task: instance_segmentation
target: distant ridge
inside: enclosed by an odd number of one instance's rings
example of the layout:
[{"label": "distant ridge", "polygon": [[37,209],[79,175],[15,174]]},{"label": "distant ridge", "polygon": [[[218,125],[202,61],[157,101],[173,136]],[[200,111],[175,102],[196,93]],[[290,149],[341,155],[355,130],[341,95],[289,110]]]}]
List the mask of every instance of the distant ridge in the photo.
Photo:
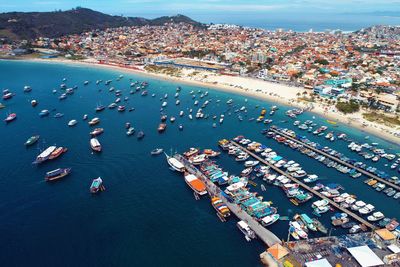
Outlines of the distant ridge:
[{"label": "distant ridge", "polygon": [[77,7],[77,8],[65,11],[43,12],[16,12],[0,13],[0,38],[4,38],[13,40],[28,39],[33,39],[39,37],[45,37],[52,38],[70,34],[78,34],[87,31],[98,29],[103,29],[111,27],[132,26],[157,25],[162,25],[168,22],[179,23],[183,22],[199,27],[203,27],[204,25],[189,18],[183,15],[170,16],[165,16],[153,19],[147,19],[139,17],[131,17],[113,16],[89,9]]}]

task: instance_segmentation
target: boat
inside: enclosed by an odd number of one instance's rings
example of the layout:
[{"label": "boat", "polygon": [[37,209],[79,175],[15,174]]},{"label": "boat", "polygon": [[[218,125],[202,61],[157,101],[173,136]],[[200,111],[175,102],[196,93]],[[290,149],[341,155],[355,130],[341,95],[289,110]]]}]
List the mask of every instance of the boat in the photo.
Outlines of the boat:
[{"label": "boat", "polygon": [[93,180],[90,187],[90,192],[92,193],[96,193],[100,191],[103,191],[104,190],[103,181],[101,178],[102,177],[97,177],[99,178],[93,179]]},{"label": "boat", "polygon": [[87,120],[88,116],[87,114],[84,114],[82,119],[85,120]]},{"label": "boat", "polygon": [[78,123],[77,120],[73,119],[74,120],[70,120],[68,123],[68,126],[72,127],[73,126],[74,126]]},{"label": "boat", "polygon": [[125,106],[121,105],[122,106],[118,106],[117,110],[119,111],[117,112],[121,112],[125,111]]},{"label": "boat", "polygon": [[181,132],[183,129],[183,125],[181,124],[179,124],[178,128]]},{"label": "boat", "polygon": [[226,218],[230,216],[230,211],[229,209],[223,201],[218,197],[212,197],[211,199],[211,203],[214,208],[220,216]]},{"label": "boat", "polygon": [[242,221],[237,222],[237,226],[240,231],[244,234],[247,241],[251,241],[251,240],[256,238],[256,234],[255,233],[245,221],[241,220]]},{"label": "boat", "polygon": [[170,119],[170,122],[173,123],[176,119],[176,118],[172,116]]},{"label": "boat", "polygon": [[198,178],[194,175],[193,174],[185,173],[184,177],[185,179],[185,181],[192,190],[196,193],[200,195],[204,195],[208,193],[207,192],[205,184]]},{"label": "boat", "polygon": [[378,221],[384,218],[384,214],[383,213],[378,211],[379,212],[375,212],[371,215],[367,217],[367,220],[373,222]]},{"label": "boat", "polygon": [[318,220],[315,218],[312,219],[314,224],[318,231],[319,231],[324,234],[327,234],[328,232],[327,228]]},{"label": "boat", "polygon": [[294,230],[298,235],[300,237],[304,239],[307,239],[308,237],[308,235],[297,221],[292,221],[288,224],[294,228]]},{"label": "boat", "polygon": [[105,108],[105,106],[103,105],[97,105],[97,107],[95,109],[96,112],[100,112],[104,110]]},{"label": "boat", "polygon": [[17,117],[16,113],[12,113],[8,115],[4,121],[7,123],[8,123],[16,119]]},{"label": "boat", "polygon": [[137,135],[138,140],[139,139],[143,139],[145,135],[143,131],[139,131]]},{"label": "boat", "polygon": [[156,148],[154,149],[150,152],[152,156],[153,155],[158,155],[162,153],[163,151],[163,149],[161,148]]},{"label": "boat", "polygon": [[51,154],[57,147],[55,146],[51,146],[49,147],[42,152],[37,156],[35,161],[32,163],[37,164],[38,164],[43,162],[47,160]]},{"label": "boat", "polygon": [[31,136],[24,144],[26,146],[30,146],[34,144],[39,140],[40,136],[38,135],[33,135],[35,136]]},{"label": "boat", "polygon": [[244,166],[247,167],[253,167],[259,164],[259,161],[245,161]]},{"label": "boat", "polygon": [[95,138],[91,138],[90,141],[90,145],[93,151],[97,152],[101,152],[102,148],[100,143],[99,143],[98,139],[94,137]]},{"label": "boat", "polygon": [[30,86],[26,85],[25,87],[24,85],[23,92],[31,92],[32,90],[32,88]]},{"label": "boat", "polygon": [[3,100],[7,100],[12,98],[14,94],[10,92],[3,94],[3,98],[2,96]]},{"label": "boat", "polygon": [[129,127],[126,133],[126,135],[130,136],[134,134],[135,130],[133,127]]},{"label": "boat", "polygon": [[91,126],[98,124],[100,121],[100,119],[96,117],[97,118],[94,118],[87,123]]},{"label": "boat", "polygon": [[63,147],[59,147],[57,148],[50,154],[48,159],[54,159],[58,157],[62,154],[66,152],[67,150],[68,149]]},{"label": "boat", "polygon": [[62,113],[56,113],[54,116],[54,118],[60,118],[64,116],[64,114]]},{"label": "boat", "polygon": [[66,176],[71,172],[71,168],[59,168],[52,171],[47,172],[45,176],[45,180],[48,181],[52,181],[60,179]]},{"label": "boat", "polygon": [[313,220],[306,214],[305,215],[304,213],[300,215],[300,218],[301,220],[307,227],[309,229],[312,231],[317,231],[317,229],[316,225],[315,225]]},{"label": "boat", "polygon": [[165,153],[164,153],[167,159],[167,162],[173,170],[180,172],[184,172],[185,170],[185,166],[179,161],[174,157],[169,156]]},{"label": "boat", "polygon": [[159,127],[157,129],[159,133],[160,131],[160,133],[164,131],[165,131],[167,125],[164,123],[159,124]]},{"label": "boat", "polygon": [[35,100],[31,100],[31,106],[33,107],[37,106],[38,102]]},{"label": "boat", "polygon": [[39,114],[40,117],[44,117],[49,115],[50,111],[49,113],[49,110],[42,110]]},{"label": "boat", "polygon": [[90,135],[95,136],[97,136],[103,133],[104,131],[104,129],[102,128],[95,128],[91,133],[90,131]]},{"label": "boat", "polygon": [[276,222],[280,217],[280,215],[278,214],[273,214],[272,215],[264,216],[266,217],[262,218],[261,223],[263,226],[268,226]]},{"label": "boat", "polygon": [[306,183],[310,183],[315,182],[319,179],[317,175],[313,174],[312,175],[308,175],[307,178],[304,179],[305,184]]}]

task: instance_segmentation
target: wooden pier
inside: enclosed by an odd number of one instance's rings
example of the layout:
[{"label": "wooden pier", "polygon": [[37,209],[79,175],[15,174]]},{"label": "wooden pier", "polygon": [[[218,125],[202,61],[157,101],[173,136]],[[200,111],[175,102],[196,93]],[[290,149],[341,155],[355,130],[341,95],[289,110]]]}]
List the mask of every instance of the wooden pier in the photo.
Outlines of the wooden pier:
[{"label": "wooden pier", "polygon": [[200,179],[205,183],[208,192],[210,196],[214,195],[219,197],[227,206],[233,214],[241,220],[245,221],[249,226],[256,234],[259,239],[261,240],[269,247],[277,243],[281,244],[281,240],[273,233],[263,226],[257,221],[243,210],[236,204],[230,202],[221,194],[221,190],[218,186],[213,183],[200,171],[182,156],[177,153],[174,157],[182,163],[183,163],[187,171],[194,175]]},{"label": "wooden pier", "polygon": [[277,167],[255,154],[245,148],[233,141],[229,142],[236,146],[256,159],[262,163],[268,166],[276,172],[288,178],[292,181],[300,185],[301,187],[322,199],[324,199],[328,201],[330,205],[343,212],[347,214],[355,220],[365,225],[369,228],[371,229],[375,229],[375,226],[366,220],[349,210],[343,207],[342,207],[337,203],[328,198],[319,192],[313,189],[309,186],[301,181],[292,176],[286,172]]},{"label": "wooden pier", "polygon": [[359,172],[368,177],[374,179],[391,187],[397,190],[398,191],[400,191],[400,186],[392,183],[369,172],[365,170],[355,166],[340,159],[323,151],[305,143],[287,134],[273,128],[270,128],[270,130],[286,138],[304,146],[305,147],[330,159],[339,163],[347,167],[355,169]]}]

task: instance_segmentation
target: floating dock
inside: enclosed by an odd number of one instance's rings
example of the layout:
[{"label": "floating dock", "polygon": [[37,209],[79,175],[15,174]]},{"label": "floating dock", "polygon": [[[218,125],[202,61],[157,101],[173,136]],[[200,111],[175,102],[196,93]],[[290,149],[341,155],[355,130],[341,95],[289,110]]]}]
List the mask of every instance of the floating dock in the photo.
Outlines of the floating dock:
[{"label": "floating dock", "polygon": [[236,146],[256,159],[262,163],[268,166],[275,171],[280,174],[283,175],[294,182],[298,184],[303,188],[322,199],[324,199],[328,201],[330,205],[343,212],[347,214],[355,220],[363,224],[369,228],[371,229],[375,229],[376,227],[372,224],[366,220],[349,210],[340,206],[340,205],[328,198],[319,192],[313,189],[309,186],[277,167],[255,154],[245,148],[233,141],[230,141],[230,143]]},{"label": "floating dock", "polygon": [[213,195],[217,196],[225,203],[232,213],[236,215],[239,219],[245,221],[256,234],[260,240],[261,240],[269,247],[277,243],[281,244],[281,240],[273,233],[263,226],[257,221],[252,217],[244,211],[237,205],[228,201],[221,193],[221,189],[216,185],[209,180],[205,175],[181,155],[177,154],[174,157],[182,163],[185,167],[188,172],[194,175],[200,179],[204,182],[207,188],[209,195]]},{"label": "floating dock", "polygon": [[326,157],[339,163],[347,167],[355,169],[359,172],[368,177],[374,179],[391,187],[397,190],[398,191],[400,191],[400,186],[392,183],[369,172],[365,170],[355,166],[340,159],[323,151],[313,147],[287,134],[273,128],[270,128],[270,130],[290,140],[302,145],[307,148]]}]

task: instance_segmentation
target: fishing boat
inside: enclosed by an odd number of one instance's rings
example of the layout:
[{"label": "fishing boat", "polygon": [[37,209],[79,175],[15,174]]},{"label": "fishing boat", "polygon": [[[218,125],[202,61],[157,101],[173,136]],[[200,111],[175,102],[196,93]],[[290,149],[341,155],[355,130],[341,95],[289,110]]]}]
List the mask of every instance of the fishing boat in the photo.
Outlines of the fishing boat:
[{"label": "fishing boat", "polygon": [[100,191],[104,191],[103,180],[102,181],[101,177],[97,177],[99,178],[93,179],[93,180],[90,187],[90,192],[94,194],[94,193],[98,193]]},{"label": "fishing boat", "polygon": [[230,211],[229,209],[223,201],[218,197],[212,197],[211,199],[211,203],[214,208],[221,217],[226,218],[230,216]]},{"label": "fishing boat", "polygon": [[98,124],[100,121],[100,119],[96,117],[97,118],[94,118],[87,123],[91,126]]},{"label": "fishing boat", "polygon": [[39,140],[40,136],[38,135],[33,135],[35,136],[31,136],[24,144],[26,146],[30,146],[34,144]]},{"label": "fishing boat", "polygon": [[93,151],[97,152],[101,152],[102,148],[100,143],[99,143],[98,139],[94,137],[95,138],[91,138],[90,141],[90,145]]},{"label": "fishing boat", "polygon": [[268,226],[276,222],[280,217],[280,215],[278,214],[274,214],[266,216],[261,220],[261,224],[264,226]]},{"label": "fishing boat", "polygon": [[255,233],[245,221],[241,220],[242,221],[237,222],[237,226],[240,231],[244,234],[247,241],[251,241],[251,240],[256,238],[256,234]]},{"label": "fishing boat", "polygon": [[164,123],[160,123],[157,129],[160,133],[165,131],[167,125]]},{"label": "fishing boat", "polygon": [[74,120],[70,120],[68,123],[68,126],[71,127],[75,126],[78,122],[77,120],[73,119]]},{"label": "fishing boat", "polygon": [[37,156],[35,161],[32,163],[37,164],[38,164],[43,162],[47,160],[51,154],[57,147],[55,146],[51,146],[49,147],[42,152]]},{"label": "fishing boat", "polygon": [[163,149],[161,148],[156,148],[154,149],[150,152],[152,156],[153,155],[158,155],[162,153],[163,151]]},{"label": "fishing boat", "polygon": [[198,178],[194,175],[193,174],[185,173],[184,177],[187,184],[194,192],[200,195],[204,195],[208,193],[207,192],[205,184]]},{"label": "fishing boat", "polygon": [[164,153],[166,157],[167,161],[167,162],[172,169],[179,172],[184,172],[185,170],[185,166],[179,161],[174,157],[170,156],[165,153]]},{"label": "fishing boat", "polygon": [[16,119],[17,117],[16,113],[12,113],[8,115],[4,121],[7,123],[8,123]]},{"label": "fishing boat", "polygon": [[50,154],[48,159],[54,159],[58,157],[67,151],[67,148],[61,147],[56,148],[51,154]]},{"label": "fishing boat", "polygon": [[71,172],[71,168],[59,168],[52,171],[47,172],[45,176],[45,180],[48,181],[52,181],[60,179],[66,176]]},{"label": "fishing boat", "polygon": [[40,117],[44,117],[49,115],[50,111],[49,113],[49,110],[42,110],[39,114]]},{"label": "fishing boat", "polygon": [[143,131],[139,131],[137,135],[138,140],[139,139],[143,139],[145,135]]},{"label": "fishing boat", "polygon": [[95,136],[97,136],[103,133],[104,131],[104,129],[102,128],[95,128],[91,133],[90,131],[90,135]]}]

